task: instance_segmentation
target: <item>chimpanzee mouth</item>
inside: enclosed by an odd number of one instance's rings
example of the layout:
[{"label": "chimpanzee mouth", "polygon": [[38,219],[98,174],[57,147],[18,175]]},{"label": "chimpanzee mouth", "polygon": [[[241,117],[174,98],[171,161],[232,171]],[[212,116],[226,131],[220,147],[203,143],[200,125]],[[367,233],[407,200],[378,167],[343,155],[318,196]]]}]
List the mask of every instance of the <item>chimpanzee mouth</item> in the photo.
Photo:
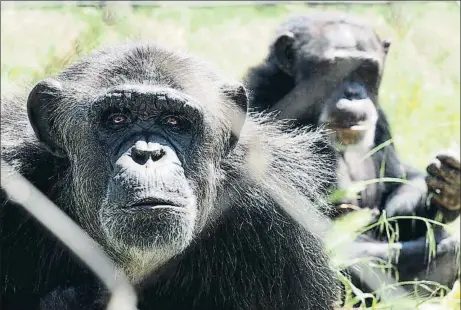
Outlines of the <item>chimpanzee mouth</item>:
[{"label": "chimpanzee mouth", "polygon": [[149,211],[161,209],[173,209],[179,211],[185,211],[185,209],[177,203],[173,201],[165,199],[159,198],[148,198],[139,200],[134,203],[127,205],[123,210],[132,212],[143,211]]},{"label": "chimpanzee mouth", "polygon": [[327,127],[334,130],[349,131],[365,131],[370,128],[371,123],[367,122],[353,122],[355,123],[349,122],[343,122],[339,123],[327,123]]}]

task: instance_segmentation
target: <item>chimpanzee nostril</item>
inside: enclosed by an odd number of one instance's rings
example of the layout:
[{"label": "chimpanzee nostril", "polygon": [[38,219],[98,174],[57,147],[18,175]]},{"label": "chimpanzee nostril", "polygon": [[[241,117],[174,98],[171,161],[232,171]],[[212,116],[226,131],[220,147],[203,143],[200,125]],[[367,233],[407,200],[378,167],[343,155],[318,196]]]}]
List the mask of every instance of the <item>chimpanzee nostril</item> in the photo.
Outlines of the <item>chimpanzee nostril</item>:
[{"label": "chimpanzee nostril", "polygon": [[141,150],[134,147],[132,150],[132,159],[137,163],[141,165],[143,165],[149,160],[150,154],[150,153],[152,153],[147,150]]},{"label": "chimpanzee nostril", "polygon": [[344,86],[343,97],[343,98],[351,101],[360,100],[367,98],[367,91],[365,87],[359,83],[346,83],[348,84]]},{"label": "chimpanzee nostril", "polygon": [[359,99],[358,98],[360,97],[360,90],[356,88],[351,87],[347,87],[344,92],[344,97],[349,100]]},{"label": "chimpanzee nostril", "polygon": [[149,143],[149,144],[144,141],[137,141],[131,152],[132,157],[135,162],[143,166],[150,158],[154,161],[160,160],[165,154],[165,150],[159,144],[153,143]]},{"label": "chimpanzee nostril", "polygon": [[151,151],[151,157],[153,161],[157,161],[161,159],[165,154],[165,153],[164,149],[159,149]]},{"label": "chimpanzee nostril", "polygon": [[149,159],[150,155],[151,152],[149,151],[147,142],[141,140],[136,142],[132,149],[132,157],[135,162],[141,165],[145,164]]}]

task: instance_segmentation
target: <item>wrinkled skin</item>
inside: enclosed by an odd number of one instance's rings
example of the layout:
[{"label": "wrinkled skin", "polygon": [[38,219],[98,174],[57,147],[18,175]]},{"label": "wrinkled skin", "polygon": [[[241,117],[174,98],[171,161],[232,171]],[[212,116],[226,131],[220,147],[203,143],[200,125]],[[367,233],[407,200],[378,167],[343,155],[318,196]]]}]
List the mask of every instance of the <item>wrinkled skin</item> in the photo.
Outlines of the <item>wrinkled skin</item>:
[{"label": "wrinkled skin", "polygon": [[[385,61],[390,49],[391,43],[380,38],[371,27],[352,17],[330,13],[317,13],[290,18],[278,28],[266,59],[259,65],[250,69],[245,79],[251,94],[250,108],[256,111],[276,113],[279,119],[291,120],[293,128],[300,126],[326,127],[331,131],[330,144],[336,151],[336,185],[333,189],[345,190],[357,182],[371,180],[382,177],[408,180],[408,184],[391,182],[372,182],[358,191],[356,196],[345,196],[335,201],[337,209],[329,215],[335,218],[351,211],[366,208],[372,210],[372,224],[385,212],[387,217],[416,215],[423,218],[439,220],[443,223],[450,223],[459,216],[460,181],[459,156],[441,152],[436,161],[428,166],[428,176],[400,161],[391,140],[392,136],[386,116],[379,103],[378,94]],[[459,238],[448,236],[435,225],[436,239],[439,244],[436,258],[429,261],[427,253],[427,226],[422,220],[401,219],[395,222],[399,229],[398,242],[393,246],[395,250],[401,249],[399,258],[389,248],[386,234],[376,229],[367,236],[363,235],[348,249],[359,257],[374,257],[390,261],[397,265],[400,279],[404,281],[416,278],[437,281],[448,286],[452,285],[459,271],[458,258]],[[353,283],[369,293],[375,289],[355,278]],[[377,147],[373,154],[368,154]]]}]

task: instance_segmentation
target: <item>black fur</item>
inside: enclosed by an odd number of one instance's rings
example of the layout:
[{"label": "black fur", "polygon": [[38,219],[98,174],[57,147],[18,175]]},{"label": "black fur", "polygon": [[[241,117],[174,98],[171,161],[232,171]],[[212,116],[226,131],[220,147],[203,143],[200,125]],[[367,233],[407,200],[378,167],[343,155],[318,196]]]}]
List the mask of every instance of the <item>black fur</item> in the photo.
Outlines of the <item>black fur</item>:
[{"label": "black fur", "polygon": [[[334,44],[347,37],[344,28],[338,28],[328,39],[325,35],[326,27],[332,25],[350,27],[355,45],[347,50],[347,53],[360,52],[373,58],[377,67],[376,74],[364,79],[369,98],[374,104],[378,117],[371,146],[367,150],[383,144],[392,138],[390,127],[385,114],[378,102],[378,92],[386,56],[391,44],[380,39],[369,26],[355,18],[338,14],[322,13],[309,15],[290,18],[277,29],[274,41],[269,48],[268,56],[259,64],[248,71],[245,81],[251,95],[250,108],[255,111],[283,111],[289,107],[285,105],[278,109],[273,108],[286,96],[290,94],[297,85],[305,85],[304,89],[300,88],[301,95],[286,104],[293,104],[297,110],[284,117],[293,118],[295,127],[300,125],[323,126],[320,120],[322,112],[328,105],[335,104],[334,92],[342,85],[342,79],[336,80],[326,79],[337,73],[341,76],[341,65],[331,59],[327,60],[326,52],[337,49]],[[360,199],[343,199],[336,204],[350,203],[363,208],[377,209],[379,215],[386,211],[388,217],[414,215],[429,219],[438,219],[442,215],[441,222],[448,223],[454,220],[459,214],[459,210],[449,210],[432,201],[426,204],[429,191],[425,179],[426,175],[414,168],[401,162],[392,143],[372,154],[370,158],[362,161],[361,156],[366,153],[355,154],[351,152],[337,149],[337,184],[340,188],[347,187],[351,182],[367,180],[381,177],[405,179],[412,184],[404,184],[393,182],[380,182],[369,185],[359,193]],[[444,246],[439,243],[437,258],[429,262],[427,255],[426,240],[427,226],[422,220],[399,220],[398,245],[403,246],[398,263],[388,250],[386,235],[377,228],[369,235],[360,237],[364,243],[355,243],[355,250],[364,257],[377,257],[397,263],[401,280],[425,279],[437,281],[450,286],[457,277],[456,249],[460,242],[454,237],[449,237],[435,225],[437,243],[444,239]],[[290,72],[277,57],[277,43],[281,37],[287,34],[295,39],[289,47],[284,46],[285,60],[292,59],[293,67]],[[328,61],[330,67],[317,67],[318,60]],[[325,87],[325,92],[318,91],[318,85]],[[366,284],[361,289],[370,291]],[[339,215],[333,211],[332,217]],[[288,54],[287,50],[291,51],[292,55]],[[358,279],[355,284],[360,285]]]},{"label": "black fur", "polygon": [[[308,202],[307,208],[315,215],[327,205],[318,194],[327,184],[329,159],[316,146],[323,134],[300,129],[287,133],[283,123],[274,122],[270,117],[256,114],[248,115],[241,132],[228,136],[227,126],[231,114],[215,115],[208,98],[225,97],[222,104],[237,112],[236,103],[246,110],[246,94],[240,86],[223,88],[218,85],[233,85],[199,61],[152,44],[137,44],[113,47],[94,53],[73,65],[57,77],[67,89],[62,92],[55,111],[50,116],[55,122],[63,157],[56,157],[37,138],[27,116],[25,97],[2,97],[2,157],[36,186],[95,238],[122,267],[126,267],[120,259],[125,254],[114,251],[99,230],[98,223],[89,221],[72,190],[79,186],[75,173],[84,168],[76,166],[70,150],[82,152],[87,160],[99,160],[92,157],[86,122],[76,114],[88,110],[91,101],[81,99],[94,97],[97,92],[113,86],[141,81],[148,85],[161,84],[202,99],[203,115],[215,118],[215,131],[209,136],[201,137],[203,144],[195,145],[196,151],[190,159],[192,167],[205,167],[217,162],[211,173],[203,168],[193,171],[186,165],[186,175],[190,178],[203,178],[200,190],[211,198],[209,206],[203,202],[197,208],[211,208],[204,219],[206,223],[181,252],[156,269],[150,277],[136,283],[140,298],[139,309],[313,309],[332,309],[336,298],[336,281],[323,248],[320,232],[304,228],[286,212],[298,208],[295,196],[288,197],[287,190],[295,192]],[[10,201],[2,189],[1,224],[1,308],[7,310],[34,309],[101,309],[105,296],[99,282],[52,235],[21,208]],[[106,182],[99,163],[84,162],[92,173],[101,177],[99,182],[91,183],[94,193],[82,193],[91,197]],[[254,163],[262,164],[264,169],[252,171]],[[281,205],[280,199],[287,199],[287,205]]]}]

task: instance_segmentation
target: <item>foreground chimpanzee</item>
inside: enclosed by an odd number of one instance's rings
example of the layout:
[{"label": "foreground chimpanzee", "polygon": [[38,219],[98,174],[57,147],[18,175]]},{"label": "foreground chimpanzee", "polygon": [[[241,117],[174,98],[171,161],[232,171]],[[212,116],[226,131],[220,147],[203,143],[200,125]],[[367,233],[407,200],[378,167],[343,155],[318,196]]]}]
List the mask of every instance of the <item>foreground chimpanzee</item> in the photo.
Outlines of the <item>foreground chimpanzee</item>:
[{"label": "foreground chimpanzee", "polygon": [[[286,213],[295,210],[295,195],[310,203],[311,216],[319,216],[327,206],[318,193],[334,173],[329,171],[327,158],[314,145],[323,140],[321,131],[301,130],[289,133],[283,127],[262,116],[246,115],[248,101],[245,88],[241,84],[228,81],[197,59],[151,44],[126,44],[93,53],[56,76],[39,82],[25,99],[14,97],[2,100],[2,158],[33,183],[97,240],[137,287],[141,309],[332,309],[336,296],[336,280],[323,249],[319,231],[306,229]],[[6,193],[2,190],[1,228],[1,308],[6,310],[35,309],[49,309],[100,309],[107,300],[95,279],[52,235],[19,207],[6,200]],[[300,165],[308,168],[300,171]]]},{"label": "foreground chimpanzee", "polygon": [[[336,217],[351,206],[373,209],[379,215],[386,211],[387,217],[400,216],[416,216],[448,223],[454,220],[460,213],[460,157],[443,151],[427,169],[427,176],[400,161],[391,140],[391,133],[386,116],[378,103],[378,93],[386,56],[390,46],[390,42],[380,40],[372,28],[356,19],[333,13],[320,13],[291,18],[278,29],[267,58],[259,65],[250,69],[246,78],[250,94],[250,108],[257,111],[275,111],[280,119],[291,119],[294,127],[299,125],[324,126],[332,130],[331,145],[337,149],[337,189],[345,190],[354,182],[384,178],[407,179],[407,183],[388,181],[371,182],[358,192],[358,197],[345,197],[337,202],[337,211],[330,215]],[[375,257],[396,263],[401,280],[419,279],[434,280],[447,285],[452,284],[457,275],[458,266],[456,257],[459,239],[448,237],[439,227],[435,227],[438,250],[436,259],[429,260],[426,239],[427,227],[425,221],[407,219],[398,220],[398,243],[394,244],[395,252],[389,252],[387,234],[377,229],[367,236],[363,236],[349,249],[360,257]],[[400,254],[398,262],[395,253],[399,248]],[[365,290],[371,290],[370,286],[361,288]]]}]

